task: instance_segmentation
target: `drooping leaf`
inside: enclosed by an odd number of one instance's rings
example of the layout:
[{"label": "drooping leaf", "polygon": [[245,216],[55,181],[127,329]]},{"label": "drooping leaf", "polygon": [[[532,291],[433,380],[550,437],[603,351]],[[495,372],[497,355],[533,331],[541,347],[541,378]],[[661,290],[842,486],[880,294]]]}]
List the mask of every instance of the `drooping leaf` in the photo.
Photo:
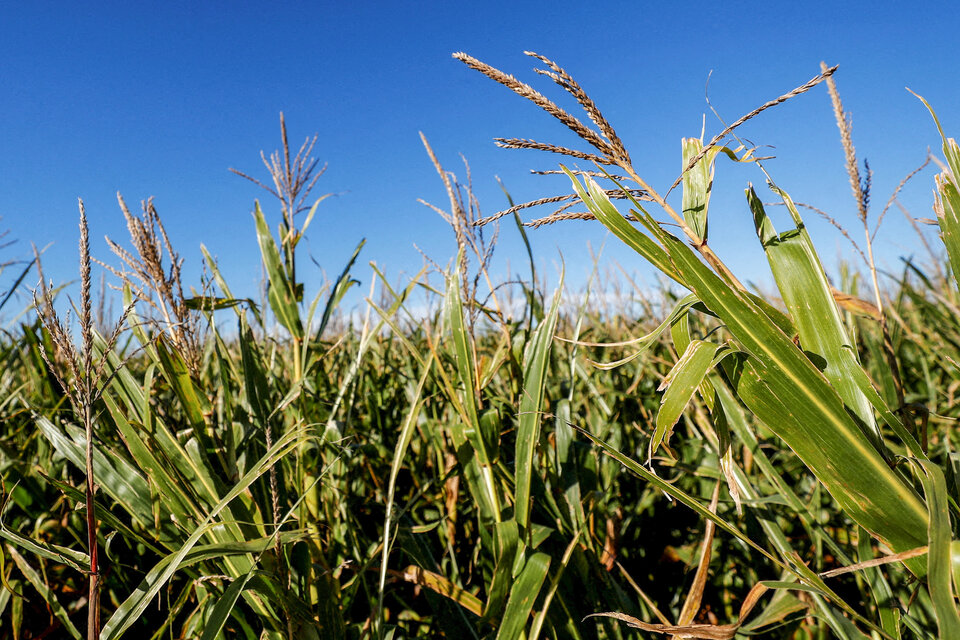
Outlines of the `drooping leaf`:
[{"label": "drooping leaf", "polygon": [[70,619],[69,613],[60,603],[53,592],[47,585],[43,577],[18,553],[14,547],[8,545],[6,549],[28,582],[38,591],[53,614],[63,625],[64,629],[74,638],[81,640],[82,636]]},{"label": "drooping leaf", "polygon": [[685,351],[664,380],[661,389],[666,385],[666,390],[662,397],[659,411],[656,420],[656,428],[649,446],[649,456],[653,457],[662,442],[668,442],[669,436],[697,388],[701,383],[712,366],[719,345],[707,341],[695,340],[690,342]]},{"label": "drooping leaf", "polygon": [[255,575],[253,571],[240,578],[233,580],[218,599],[205,623],[203,633],[200,640],[215,640],[220,633],[242,593]]}]

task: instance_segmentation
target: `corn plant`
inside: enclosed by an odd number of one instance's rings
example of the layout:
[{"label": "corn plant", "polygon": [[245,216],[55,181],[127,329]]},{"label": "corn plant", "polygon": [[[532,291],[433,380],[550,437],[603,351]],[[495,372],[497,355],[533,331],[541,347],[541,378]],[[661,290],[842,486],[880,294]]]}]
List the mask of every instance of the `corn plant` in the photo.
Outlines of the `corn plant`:
[{"label": "corn plant", "polygon": [[[500,147],[540,149],[595,163],[599,172],[573,171],[561,165],[587,212],[578,218],[594,218],[664,274],[690,292],[667,319],[679,358],[662,385],[664,392],[647,453],[648,461],[662,448],[671,459],[670,434],[695,393],[701,397],[704,426],[716,432],[717,455],[725,461],[724,476],[732,500],[757,500],[747,480],[729,459],[730,431],[742,404],[762,426],[779,436],[861,531],[860,549],[870,555],[872,538],[887,555],[882,562],[900,562],[916,578],[925,580],[941,637],[950,637],[957,614],[949,577],[950,518],[942,468],[933,462],[918,440],[900,394],[900,406],[891,406],[878,393],[860,362],[854,339],[794,202],[765,172],[769,187],[786,205],[794,228],[778,234],[752,186],[745,191],[760,241],[767,255],[786,313],[748,291],[708,245],[708,212],[716,159],[721,152],[740,162],[761,162],[748,150],[718,146],[739,125],[769,107],[800,94],[832,76],[836,68],[825,68],[816,78],[739,119],[706,144],[700,139],[683,140],[683,171],[668,192],[682,183],[682,208],[679,212],[637,173],[621,140],[591,99],[566,71],[542,56],[528,52],[547,67],[538,70],[572,95],[597,129],[590,128],[530,86],[464,53],[453,56],[541,107],[595,149],[595,153],[522,139],[497,139]],[[802,589],[876,632],[899,638],[901,623],[916,628],[926,623],[922,615],[907,623],[897,615],[880,615],[880,626],[855,611],[800,559],[771,521],[764,526],[771,550],[762,549],[781,574],[778,582],[762,582],[758,588]],[[737,623],[724,629],[691,625],[687,607],[675,625],[649,624],[628,616],[618,616],[634,627],[666,633],[685,633],[700,637],[727,637],[741,625],[753,602],[749,596]],[[662,483],[646,466],[581,428],[580,433],[648,482]],[[949,207],[956,190],[948,172],[939,178],[941,223],[947,245],[951,249]],[[866,199],[849,141],[849,130],[840,124],[862,221],[866,227]],[[692,339],[688,324],[694,313],[705,314],[720,324],[708,339]],[[732,535],[741,533],[687,496],[683,501]],[[655,204],[681,232],[680,238],[650,213]],[[838,618],[831,626],[838,635],[861,633]],[[622,214],[612,201],[614,197],[628,202],[629,215]],[[560,210],[545,221],[554,222],[573,216]],[[950,162],[958,156],[945,142],[945,154]],[[833,90],[838,119],[847,122]],[[878,315],[884,318],[875,275]],[[755,441],[741,425],[739,438]],[[611,188],[600,187],[597,177],[611,182]]]}]

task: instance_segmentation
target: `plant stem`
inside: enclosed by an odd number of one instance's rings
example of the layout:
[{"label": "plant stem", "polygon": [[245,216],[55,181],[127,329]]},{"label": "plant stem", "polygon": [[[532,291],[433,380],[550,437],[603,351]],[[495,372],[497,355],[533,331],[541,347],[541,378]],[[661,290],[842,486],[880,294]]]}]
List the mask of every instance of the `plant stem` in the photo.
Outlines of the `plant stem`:
[{"label": "plant stem", "polygon": [[99,607],[99,576],[96,508],[94,499],[95,483],[93,464],[93,421],[92,408],[89,395],[83,405],[86,436],[86,490],[85,494],[87,519],[88,543],[90,561],[89,570],[87,640],[96,640],[99,636],[100,630]]},{"label": "plant stem", "polygon": [[713,251],[708,245],[705,238],[700,238],[696,233],[686,222],[666,201],[660,194],[650,187],[648,183],[639,176],[630,164],[624,162],[619,165],[631,178],[644,191],[674,220],[688,238],[694,247],[713,268],[725,279],[738,289],[742,291],[746,291],[745,287]]}]

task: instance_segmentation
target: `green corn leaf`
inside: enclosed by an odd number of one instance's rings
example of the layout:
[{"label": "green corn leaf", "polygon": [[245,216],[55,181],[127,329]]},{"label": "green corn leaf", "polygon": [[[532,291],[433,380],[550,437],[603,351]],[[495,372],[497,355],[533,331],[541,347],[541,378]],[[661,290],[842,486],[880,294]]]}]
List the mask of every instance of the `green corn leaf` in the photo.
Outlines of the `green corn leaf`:
[{"label": "green corn leaf", "polygon": [[255,574],[251,572],[246,575],[233,581],[227,588],[217,601],[205,623],[203,633],[200,640],[216,640],[241,595]]},{"label": "green corn leaf", "polygon": [[487,601],[483,611],[483,621],[497,621],[502,613],[513,582],[512,570],[516,557],[519,539],[519,532],[516,520],[510,520],[496,523],[494,530],[495,569],[488,590]]},{"label": "green corn leaf", "polygon": [[473,355],[475,346],[466,325],[463,314],[463,302],[461,298],[459,272],[463,255],[462,251],[447,282],[447,295],[443,305],[453,344],[453,355],[457,365],[457,375],[463,390],[461,401],[468,422],[465,434],[473,447],[479,463],[484,466],[488,466],[495,461],[485,445],[491,438],[483,436],[481,432],[476,373],[476,363]]},{"label": "green corn leaf", "polygon": [[503,428],[499,412],[496,408],[488,408],[481,413],[479,421],[480,425],[480,435],[484,440],[484,447],[488,454],[492,459],[492,464],[496,464],[499,460],[500,435]]},{"label": "green corn leaf", "polygon": [[936,114],[930,104],[921,96],[914,94],[922,101],[929,111],[935,122],[942,141],[942,151],[950,168],[935,178],[937,189],[935,208],[938,215],[938,221],[955,279],[960,286],[960,248],[960,148],[955,139],[947,137]]},{"label": "green corn leaf", "polygon": [[155,344],[156,352],[163,371],[171,387],[175,392],[186,415],[192,426],[201,434],[204,430],[204,415],[211,412],[210,408],[205,395],[198,391],[191,377],[185,361],[176,348],[172,348],[167,337],[161,334]]},{"label": "green corn leaf", "polygon": [[[23,627],[23,610],[24,598],[16,596],[12,598],[10,617],[10,626],[14,631],[13,636],[13,640],[20,640],[19,630]],[[9,583],[11,591],[20,587],[20,581],[14,580]]]},{"label": "green corn leaf", "polygon": [[526,626],[535,601],[539,594],[547,575],[551,560],[549,554],[537,552],[527,559],[521,572],[511,590],[500,626],[496,638],[506,640],[520,638]]},{"label": "green corn leaf", "polygon": [[0,590],[0,617],[5,613],[8,606],[12,597],[13,597],[11,591],[5,588]]},{"label": "green corn leaf", "polygon": [[459,381],[462,388],[461,405],[466,423],[464,433],[474,450],[476,462],[479,464],[487,499],[489,500],[495,519],[500,521],[501,501],[493,471],[493,465],[496,461],[495,452],[490,450],[489,443],[499,441],[499,432],[485,434],[482,429],[491,426],[490,422],[482,423],[479,416],[478,397],[480,391],[477,387],[473,340],[467,329],[463,313],[463,303],[461,297],[459,275],[463,252],[461,251],[451,275],[447,279],[447,292],[445,300],[445,313],[453,344],[453,352],[456,362]]},{"label": "green corn leaf", "polygon": [[686,281],[702,301],[723,320],[730,332],[749,355],[743,368],[751,382],[740,396],[765,424],[787,442],[853,519],[888,543],[895,551],[904,551],[923,544],[917,533],[926,529],[927,512],[916,493],[887,464],[847,413],[840,398],[813,363],[769,319],[747,296],[732,288],[706,267],[686,245],[662,230],[660,239]]},{"label": "green corn leaf", "polygon": [[949,512],[949,502],[944,475],[941,469],[929,461],[920,460],[914,462],[920,469],[919,477],[923,486],[930,515],[929,526],[927,531],[928,541],[927,566],[928,570],[927,581],[939,631],[939,638],[960,638],[960,618],[952,582],[953,564],[951,549],[952,531]]},{"label": "green corn leaf", "polygon": [[[131,465],[120,456],[108,456],[96,445],[93,449],[93,457],[95,481],[102,488],[104,492],[119,503],[143,526],[152,525],[153,519],[152,498],[145,478]],[[45,437],[49,440],[53,447],[79,469],[85,469],[85,458],[86,452],[84,431],[76,426],[68,425],[62,429],[43,416],[37,416],[35,422]]]},{"label": "green corn leaf", "polygon": [[951,573],[953,582],[954,594],[960,594],[960,541],[956,540],[952,540],[950,544]]},{"label": "green corn leaf", "polygon": [[[727,427],[731,429],[750,451],[756,464],[765,478],[775,487],[777,496],[793,509],[803,521],[810,516],[808,507],[797,495],[782,476],[763,450],[752,427],[748,424],[742,408],[726,384],[722,380],[716,379],[714,386]],[[753,489],[750,483],[744,483],[752,493]],[[739,467],[735,467],[735,473],[740,472]],[[756,498],[758,495],[752,495],[747,498]],[[719,374],[714,374],[715,378],[719,378]]]},{"label": "green corn leaf", "polygon": [[551,580],[543,601],[543,605],[534,617],[529,636],[529,640],[538,640],[546,618],[550,610],[550,606],[559,586],[562,577],[571,560],[573,553],[578,545],[580,535],[579,531],[570,541],[562,557],[555,573]]},{"label": "green corn leaf", "polygon": [[[865,579],[869,582],[871,587],[870,591],[878,611],[882,627],[891,637],[900,640],[900,623],[901,611],[895,604],[894,593],[879,567],[869,567],[864,572]],[[858,554],[860,562],[872,560],[873,554],[870,535],[861,528],[858,533]]]},{"label": "green corn leaf", "polygon": [[706,241],[708,237],[708,212],[714,177],[716,159],[721,152],[734,162],[753,162],[752,151],[748,151],[738,158],[735,152],[742,151],[742,146],[734,150],[724,146],[714,146],[708,149],[702,158],[689,170],[685,170],[688,165],[703,149],[703,142],[702,138],[683,138],[681,142],[684,173],[682,175],[682,215],[687,224],[701,240]]},{"label": "green corn leaf", "polygon": [[[182,569],[201,563],[226,557],[247,556],[261,555],[274,547],[277,539],[273,536],[265,536],[246,540],[238,540],[193,546],[179,561],[178,568]],[[306,538],[309,532],[304,531],[292,530],[282,532],[280,536],[281,544],[290,544]],[[150,571],[155,575],[169,567],[179,557],[175,552],[161,559]],[[241,579],[250,570],[236,576]]]},{"label": "green corn leaf", "polygon": [[767,606],[748,623],[741,627],[741,632],[756,632],[766,626],[782,622],[790,616],[809,609],[809,605],[805,603],[785,589],[780,589],[775,592]]},{"label": "green corn leaf", "polygon": [[[586,516],[583,505],[579,471],[573,444],[575,432],[570,425],[572,420],[570,400],[564,399],[558,402],[555,410],[554,429],[556,444],[560,486],[563,487],[563,498],[573,531],[580,533],[586,526]],[[570,374],[576,375],[576,364]]]},{"label": "green corn leaf", "polygon": [[8,545],[6,549],[26,579],[40,594],[56,618],[61,622],[68,633],[77,640],[81,640],[82,636],[72,622],[66,609],[60,604],[55,595],[47,586],[43,577],[18,553],[14,547]]},{"label": "green corn leaf", "polygon": [[904,425],[902,421],[887,405],[877,390],[873,386],[867,374],[855,361],[855,356],[852,348],[845,348],[840,356],[846,358],[853,363],[846,369],[850,380],[854,383],[880,416],[883,421],[890,427],[907,448],[912,456],[926,461],[927,457],[920,444]]},{"label": "green corn leaf", "polygon": [[[149,401],[151,390],[152,375],[145,376],[145,385],[142,389],[128,369],[121,366],[116,353],[107,354],[109,362],[109,370],[117,372],[111,382],[115,397],[122,400],[128,411],[139,418],[136,431],[139,436],[126,442],[135,463],[142,463],[138,456],[145,451],[137,446],[138,440],[154,454],[156,462],[144,457],[142,469],[151,468],[155,465],[165,465],[176,472],[171,477],[178,476],[181,480],[172,480],[178,487],[169,499],[181,502],[188,513],[193,510],[188,505],[192,502],[209,509],[219,501],[223,492],[218,481],[211,472],[210,464],[205,455],[199,450],[195,437],[183,444],[170,430],[162,419],[154,413]],[[243,535],[230,508],[228,507],[224,535],[241,539]],[[128,428],[122,421],[116,424],[122,430]],[[104,393],[105,402],[110,406],[110,402]],[[248,570],[238,566],[237,570]],[[149,522],[154,521],[151,513]],[[113,411],[111,415],[121,412]]]},{"label": "green corn leaf", "polygon": [[[133,293],[129,283],[123,283],[122,297],[123,303],[125,308],[130,310],[127,317],[127,324],[132,333],[136,336],[142,346],[146,346],[152,343],[145,329],[146,323],[143,319],[138,316],[134,302]],[[99,333],[94,334],[100,339]]]},{"label": "green corn leaf", "polygon": [[[719,147],[714,147],[692,168],[684,173],[682,179],[683,190],[682,195],[682,214],[685,221],[703,241],[707,239],[707,215],[713,180],[714,170],[714,162],[716,155],[719,151]],[[683,163],[682,168],[686,168],[690,161],[702,150],[703,144],[702,140],[698,138],[683,138],[681,142]]]},{"label": "green corn leaf", "polygon": [[536,328],[525,353],[523,371],[523,389],[521,398],[516,441],[515,468],[515,517],[525,536],[530,537],[530,513],[532,505],[531,490],[531,481],[536,469],[535,453],[540,434],[547,369],[559,312],[559,305],[563,284],[562,275],[549,312]]},{"label": "green corn leaf", "polygon": [[688,348],[691,342],[689,315],[685,314],[675,319],[670,325],[671,339],[674,345],[674,348],[678,354],[683,354]]},{"label": "green corn leaf", "polygon": [[23,536],[14,531],[7,528],[0,518],[0,536],[17,546],[38,556],[56,562],[65,564],[75,570],[81,572],[89,570],[89,555],[84,552],[71,549],[59,545],[37,541]]},{"label": "green corn leaf", "polygon": [[[8,288],[4,296],[0,302],[0,311],[2,309],[20,287],[23,281],[32,270],[36,260],[35,258],[30,260],[22,270],[19,275]],[[0,274],[5,270],[0,267]]]},{"label": "green corn leaf", "polygon": [[363,238],[358,244],[355,249],[343,270],[336,281],[324,308],[320,323],[315,335],[320,338],[327,326],[330,319],[345,295],[353,285],[359,284],[359,281],[355,280],[350,277],[350,272],[356,262],[360,253],[366,242]]},{"label": "green corn leaf", "polygon": [[316,200],[309,211],[297,233],[295,245],[304,234],[315,216],[319,206],[319,204],[334,194],[328,193],[321,196]]},{"label": "green corn leaf", "polygon": [[649,446],[648,457],[652,457],[659,448],[661,443],[669,441],[669,435],[695,391],[713,365],[713,359],[720,345],[695,339],[688,346],[680,358],[664,380],[661,389],[666,388],[656,420],[656,428]]},{"label": "green corn leaf", "polygon": [[942,233],[943,241],[947,249],[952,269],[956,280],[960,281],[957,276],[960,271],[960,192],[956,183],[948,177],[941,175],[936,178],[938,192],[937,197],[938,222]]},{"label": "green corn leaf", "polygon": [[787,336],[794,336],[798,334],[791,318],[762,298],[747,291],[747,297],[751,299],[777,327]]},{"label": "green corn leaf", "polygon": [[[863,640],[863,636],[856,628],[851,621],[838,614],[833,605],[843,611],[849,616],[877,631],[883,631],[879,627],[859,614],[853,607],[837,594],[825,583],[824,579],[806,564],[798,553],[794,552],[793,559],[794,572],[802,579],[805,584],[789,586],[789,583],[782,588],[801,590],[811,593],[818,606],[818,611],[826,620],[838,637],[854,640]],[[773,585],[766,581],[762,584]]]},{"label": "green corn leaf", "polygon": [[808,356],[816,361],[827,379],[846,404],[866,426],[866,435],[877,442],[878,438],[874,416],[870,403],[851,378],[851,368],[859,369],[859,363],[843,350],[852,343],[823,268],[797,209],[789,195],[771,184],[770,189],[781,197],[792,217],[797,228],[777,235],[761,201],[751,187],[746,190],[746,196],[754,218],[754,222],[780,293],[798,333],[801,346]]},{"label": "green corn leaf", "polygon": [[265,364],[260,354],[256,349],[256,341],[250,328],[241,320],[239,328],[241,337],[240,346],[243,385],[247,403],[261,430],[265,427],[269,419],[269,410],[271,391],[265,373]]},{"label": "green corn leaf", "polygon": [[[202,243],[200,246],[202,254],[209,269],[213,280],[224,294],[226,300],[236,300],[247,303],[248,308],[252,311],[256,318],[258,324],[263,325],[259,307],[252,299],[236,299],[233,295],[230,288],[219,270],[219,266],[205,246]],[[245,313],[241,304],[231,305],[237,315],[241,316]]]},{"label": "green corn leaf", "polygon": [[[739,404],[722,381],[718,380],[714,386],[718,397],[718,422],[723,422],[737,433],[753,453],[762,473],[780,493],[773,493],[769,498],[789,505],[800,520],[810,537],[814,537],[807,512],[807,508],[784,481],[779,472],[768,459],[756,440]],[[764,495],[758,488],[756,483],[738,466],[734,464],[729,469],[741,498],[747,504],[762,507],[753,511],[769,542],[787,566],[793,565],[795,550],[776,517],[763,507]],[[842,554],[838,552],[838,557],[843,558]]]},{"label": "green corn leaf", "polygon": [[[917,504],[916,496],[885,463],[852,422],[837,430],[824,428],[829,423],[815,411],[801,411],[802,396],[795,390],[779,388],[775,379],[779,374],[748,357],[734,383],[737,395],[762,423],[785,441],[812,471],[845,511],[856,521],[897,551],[904,551],[923,545],[920,532],[926,530],[926,510]],[[905,563],[913,571],[922,575],[925,571],[921,563],[909,559]],[[853,438],[854,429],[861,440]],[[728,376],[733,369],[727,365]]]},{"label": "green corn leaf", "polygon": [[[265,572],[255,572],[248,584],[248,591],[256,592],[256,599],[274,603],[277,608],[288,612],[290,624],[289,634],[280,616],[269,621],[276,627],[272,630],[268,630],[264,637],[276,638],[276,640],[287,640],[291,637],[301,640],[320,640],[319,630],[323,624],[315,618],[313,611],[285,585],[281,583],[276,574]],[[345,638],[342,628],[326,628],[329,634],[322,637],[327,638]]]},{"label": "green corn leaf", "polygon": [[[135,531],[130,528],[129,521],[121,515],[116,515],[107,508],[98,508],[97,517],[108,530],[112,530],[131,541],[136,541],[152,552],[161,555],[165,553],[165,549],[157,544],[158,540],[162,544],[167,544],[173,537],[170,533],[175,529],[171,523],[161,521],[159,530],[152,530],[148,539],[142,530]],[[85,505],[86,497],[84,491],[41,473],[45,480],[62,492],[75,505]]]},{"label": "green corn leaf", "polygon": [[930,112],[934,120],[943,143],[942,150],[952,173],[952,178],[955,185],[960,181],[960,147],[953,138],[947,138],[939,120],[931,105],[922,97],[914,93],[915,96],[920,99]]},{"label": "green corn leaf", "polygon": [[294,338],[303,339],[304,333],[297,303],[298,299],[294,284],[289,281],[283,260],[257,201],[254,214],[259,245],[268,280],[268,299],[272,309],[281,325],[288,330]]}]

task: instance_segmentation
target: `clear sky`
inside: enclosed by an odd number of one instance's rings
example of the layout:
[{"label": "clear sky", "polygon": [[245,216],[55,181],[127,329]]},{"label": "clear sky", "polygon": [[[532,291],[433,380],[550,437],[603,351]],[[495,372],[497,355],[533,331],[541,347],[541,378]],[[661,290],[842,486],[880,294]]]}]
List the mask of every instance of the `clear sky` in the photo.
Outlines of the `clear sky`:
[{"label": "clear sky", "polygon": [[[728,122],[818,74],[820,60],[841,66],[835,78],[853,122],[857,152],[874,168],[873,213],[877,214],[900,179],[923,161],[928,145],[938,150],[937,132],[923,106],[903,88],[908,85],[935,105],[946,129],[960,138],[960,67],[955,38],[960,12],[955,3],[643,2],[362,2],[191,2],[4,3],[0,24],[0,223],[18,243],[2,250],[4,260],[29,256],[30,242],[45,247],[47,275],[60,282],[75,277],[77,197],[86,201],[97,258],[112,261],[102,236],[128,241],[114,193],[120,191],[131,205],[152,195],[176,246],[187,262],[187,282],[197,283],[201,241],[216,255],[236,292],[254,296],[260,272],[251,211],[257,197],[275,222],[279,210],[265,193],[227,171],[232,166],[266,180],[258,152],[278,147],[278,112],[285,111],[292,144],[318,133],[315,155],[329,166],[315,192],[339,194],[323,203],[304,245],[329,274],[336,275],[360,238],[368,238],[357,275],[368,284],[370,259],[394,277],[417,271],[423,261],[414,244],[443,264],[455,250],[451,231],[437,215],[416,202],[418,197],[446,207],[445,192],[419,141],[422,130],[447,168],[462,174],[458,153],[468,158],[483,211],[490,215],[506,204],[494,178],[500,176],[518,201],[570,192],[565,178],[529,177],[529,169],[554,169],[562,158],[538,152],[496,149],[491,139],[500,135],[576,145],[571,133],[533,106],[450,57],[460,49],[523,79],[562,101],[559,89],[534,74],[524,50],[538,51],[562,64],[590,93],[624,140],[640,173],[661,190],[680,172],[680,137],[699,135],[704,111],[708,138],[722,128],[704,104],[704,85],[711,70],[710,100]],[[854,210],[826,88],[822,86],[755,119],[738,132],[757,144],[770,145],[768,170],[795,199],[821,207],[856,232]],[[720,160],[711,215],[711,244],[745,281],[766,282],[768,278],[742,192],[748,182],[764,182],[757,169]],[[571,281],[582,282],[589,271],[588,243],[602,244],[605,234],[598,224],[579,222],[531,232],[534,249],[544,271],[552,273],[562,251]],[[893,209],[877,241],[882,261],[894,268],[900,255],[919,252],[900,211]],[[836,233],[809,212],[806,217],[826,263],[851,252]],[[902,200],[918,216],[929,217],[933,171],[929,169],[905,190]],[[504,225],[495,269],[522,269],[524,257],[513,225]],[[609,242],[606,256],[647,275],[638,258]],[[304,261],[308,294],[320,281],[319,269]]]}]

